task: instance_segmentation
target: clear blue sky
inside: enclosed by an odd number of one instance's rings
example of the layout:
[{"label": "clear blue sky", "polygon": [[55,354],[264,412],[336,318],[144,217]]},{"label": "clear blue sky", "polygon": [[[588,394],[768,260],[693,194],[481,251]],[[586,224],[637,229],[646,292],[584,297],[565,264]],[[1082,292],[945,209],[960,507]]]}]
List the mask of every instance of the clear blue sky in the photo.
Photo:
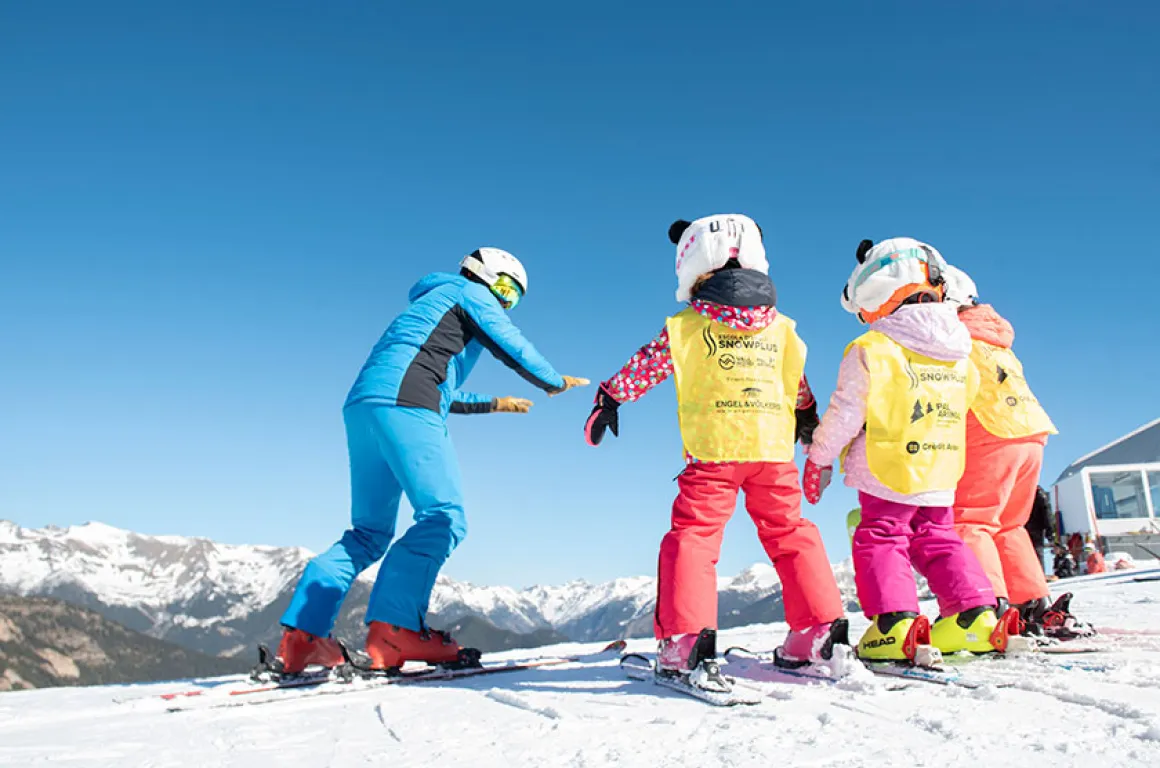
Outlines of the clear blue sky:
[{"label": "clear blue sky", "polygon": [[[870,2],[713,4],[440,4],[276,2],[110,2],[5,3],[0,23],[0,516],[30,526],[98,521],[150,533],[202,535],[229,542],[326,547],[346,526],[349,499],[340,405],[364,358],[417,279],[483,244],[511,249],[531,270],[531,293],[512,317],[562,372],[605,379],[677,309],[667,226],[675,218],[739,210],[761,222],[781,302],[811,347],[807,372],[823,401],[829,395],[843,347],[860,329],[837,303],[859,239],[905,235],[927,240],[974,276],[983,294],[1013,321],[1031,382],[1062,431],[1049,445],[1046,474],[1158,415],[1154,262],[1160,190],[1159,10],[1151,3]],[[622,436],[593,451],[580,438],[592,391],[547,399],[494,361],[484,361],[471,381],[472,390],[535,397],[532,416],[456,417],[452,427],[464,468],[470,531],[447,573],[482,583],[523,584],[650,573],[666,526],[681,456],[671,384],[622,411]],[[843,521],[855,495],[836,486],[810,515],[822,527],[834,561],[848,555]],[[720,572],[728,575],[764,557],[743,511],[727,534]]]}]

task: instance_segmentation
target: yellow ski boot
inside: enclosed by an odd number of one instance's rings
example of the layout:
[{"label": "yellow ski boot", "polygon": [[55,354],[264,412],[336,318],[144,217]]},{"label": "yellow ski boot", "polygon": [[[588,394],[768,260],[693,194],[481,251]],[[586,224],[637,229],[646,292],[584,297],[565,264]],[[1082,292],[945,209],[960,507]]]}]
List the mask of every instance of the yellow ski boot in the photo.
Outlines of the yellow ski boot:
[{"label": "yellow ski boot", "polygon": [[936,621],[931,630],[931,641],[942,653],[956,653],[964,651],[979,654],[1008,651],[1012,641],[1019,637],[1019,618],[1017,609],[1009,609],[1000,617],[993,606],[981,606]]},{"label": "yellow ski boot", "polygon": [[856,651],[858,658],[868,662],[900,662],[931,666],[941,661],[941,656],[930,640],[931,626],[929,620],[924,616],[908,612],[891,612],[875,617],[859,642]]}]

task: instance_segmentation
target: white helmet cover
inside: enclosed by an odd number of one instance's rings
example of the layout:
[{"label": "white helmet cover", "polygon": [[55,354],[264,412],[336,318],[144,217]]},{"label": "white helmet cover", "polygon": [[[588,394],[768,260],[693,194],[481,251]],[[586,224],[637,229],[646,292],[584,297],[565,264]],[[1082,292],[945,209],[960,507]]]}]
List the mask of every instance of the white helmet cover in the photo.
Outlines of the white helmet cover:
[{"label": "white helmet cover", "polygon": [[945,260],[935,248],[912,238],[901,237],[885,240],[873,246],[852,273],[843,292],[841,302],[844,309],[853,314],[860,316],[873,314],[894,297],[899,290],[912,285],[918,287],[941,283],[941,274],[947,265]]},{"label": "white helmet cover", "polygon": [[962,307],[970,307],[978,303],[978,290],[976,284],[967,274],[957,267],[949,265],[943,270],[946,287],[945,301]]},{"label": "white helmet cover", "polygon": [[690,301],[694,284],[699,277],[722,268],[732,258],[736,258],[742,268],[756,270],[768,275],[769,267],[760,229],[752,219],[742,214],[720,214],[694,220],[680,236],[676,246],[676,273],[678,281],[677,301]]},{"label": "white helmet cover", "polygon": [[465,269],[478,277],[489,287],[493,286],[500,276],[505,274],[515,280],[526,295],[528,288],[528,280],[526,272],[520,261],[512,254],[501,249],[490,247],[482,247],[464,257],[460,264],[461,269]]}]

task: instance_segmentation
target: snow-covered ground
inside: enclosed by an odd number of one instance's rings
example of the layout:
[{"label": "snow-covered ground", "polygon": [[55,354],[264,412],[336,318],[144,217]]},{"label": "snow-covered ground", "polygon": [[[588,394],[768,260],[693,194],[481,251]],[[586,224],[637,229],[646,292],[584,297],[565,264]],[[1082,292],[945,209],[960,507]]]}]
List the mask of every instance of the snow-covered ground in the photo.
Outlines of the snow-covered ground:
[{"label": "snow-covered ground", "polygon": [[[1138,631],[1107,638],[1117,647],[1106,653],[1059,657],[1045,664],[1032,660],[972,663],[967,674],[1013,686],[970,690],[918,685],[891,692],[873,684],[848,689],[770,683],[766,702],[754,707],[717,709],[645,683],[626,680],[611,660],[443,683],[390,687],[253,706],[168,713],[159,699],[140,696],[188,687],[180,684],[49,690],[0,694],[0,765],[155,766],[424,766],[562,766],[585,767],[881,765],[936,766],[1048,765],[1053,766],[1160,766],[1160,581],[1135,581],[1144,571],[1070,581],[1076,611],[1099,626]],[[785,625],[766,625],[724,632],[720,642],[768,649],[781,640]],[[573,645],[507,654],[509,658],[593,651],[598,647]],[[651,640],[631,641],[630,650],[650,650]],[[859,633],[866,623],[856,616],[852,628]],[[1063,668],[1072,662],[1099,669]]]}]

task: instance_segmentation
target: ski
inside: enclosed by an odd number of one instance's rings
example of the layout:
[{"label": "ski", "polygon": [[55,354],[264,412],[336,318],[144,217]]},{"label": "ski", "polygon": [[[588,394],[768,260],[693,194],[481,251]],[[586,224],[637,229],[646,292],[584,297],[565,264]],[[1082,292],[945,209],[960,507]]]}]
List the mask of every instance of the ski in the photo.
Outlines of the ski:
[{"label": "ski", "polygon": [[1101,653],[1113,650],[1109,644],[1085,642],[1086,638],[1067,641],[1060,644],[1040,645],[1028,655],[1044,654],[1049,655],[1062,655],[1096,653]]},{"label": "ski", "polygon": [[728,663],[727,669],[730,676],[761,683],[768,682],[803,681],[833,684],[843,679],[810,667],[792,668],[778,666],[775,662],[772,654],[755,654],[747,655],[737,652],[741,649],[731,648],[725,652],[724,657]]},{"label": "ski", "polygon": [[[328,683],[344,683],[350,681],[352,672],[344,667],[322,670],[314,672],[306,672],[275,682],[252,683],[250,687],[228,691],[228,695],[240,695],[244,693],[256,693],[276,690],[312,687]],[[236,681],[226,680],[210,686],[170,692],[149,696],[145,698],[159,698],[166,701],[218,694]],[[122,699],[115,702],[120,703],[126,701]],[[410,671],[406,674],[415,674]]]},{"label": "ski", "polygon": [[[452,668],[436,666],[399,670],[387,675],[364,669],[353,662],[331,669],[307,672],[278,680],[255,680],[251,677],[249,684],[239,688],[229,688],[238,685],[239,681],[231,679],[216,681],[212,684],[183,690],[113,699],[116,704],[153,699],[167,701],[202,697],[237,696],[261,693],[269,693],[289,689],[312,688],[328,684],[344,685],[360,680],[369,680],[396,684],[410,682],[437,674],[440,680],[451,679],[445,673],[464,671],[476,675],[490,671],[519,671],[509,668],[511,663]],[[549,661],[555,664],[587,661],[613,652],[621,653],[627,645],[624,640],[618,640],[610,643],[599,652],[565,657],[553,657],[522,662],[528,668],[543,666],[542,661]]]},{"label": "ski", "polygon": [[[250,678],[245,682],[234,678],[217,679],[186,689],[114,698],[112,702],[120,704],[151,700],[172,701],[182,699],[201,697],[211,697],[225,694],[238,695],[242,692],[263,692],[283,689],[306,688],[328,683],[349,682],[353,677],[351,670],[345,666],[335,668],[304,672],[293,676],[289,676],[278,682],[267,681],[257,682]],[[239,685],[247,685],[246,688],[230,689]]]},{"label": "ski", "polygon": [[[687,673],[666,671],[657,669],[654,660],[640,654],[627,654],[621,658],[620,667],[630,679],[652,683],[658,686],[693,698],[715,706],[726,707],[741,705],[753,705],[761,703],[765,697],[764,692],[736,685],[732,678],[721,675],[715,661],[704,661],[698,668]],[[695,681],[704,677],[707,681],[701,685]]]},{"label": "ski", "polygon": [[864,662],[865,666],[875,675],[906,679],[904,680],[971,689],[975,689],[991,684],[966,678],[956,670],[940,667],[915,666],[904,662]]},{"label": "ski", "polygon": [[1120,665],[1113,663],[1105,663],[1082,661],[1051,660],[1049,667],[1055,669],[1076,670],[1101,674],[1116,671],[1120,669]]},{"label": "ski", "polygon": [[1056,584],[1062,587],[1081,587],[1091,584],[1105,584],[1109,582],[1138,583],[1144,583],[1160,578],[1160,567],[1153,566],[1148,568],[1113,571],[1097,574],[1082,575],[1059,580]]},{"label": "ski", "polygon": [[[728,662],[727,673],[745,683],[791,683],[831,685],[851,680],[864,665],[851,655],[849,663],[855,666],[845,674],[835,674],[833,669],[824,666],[810,665],[799,667],[787,667],[777,664],[774,652],[754,652],[742,647],[730,647],[722,656]],[[907,687],[906,682],[884,686],[883,690],[901,690]]]},{"label": "ski", "polygon": [[1104,635],[1112,637],[1160,637],[1160,629],[1132,629],[1109,627],[1100,627],[1096,629],[1097,635]]},{"label": "ski", "polygon": [[[183,701],[167,706],[166,711],[172,713],[192,710],[215,709],[298,700],[318,696],[363,692],[384,687],[428,682],[449,681],[500,673],[524,671],[541,667],[560,665],[575,662],[574,658],[550,658],[524,662],[489,665],[472,668],[446,669],[435,667],[429,669],[403,672],[394,675],[374,677],[356,676],[349,682],[327,679],[309,682],[291,680],[263,686],[232,689],[225,693],[225,701],[215,695],[208,700]],[[256,694],[271,694],[264,697],[247,698]]]},{"label": "ski", "polygon": [[1079,670],[1100,673],[1112,671],[1119,668],[1117,664],[1058,659],[1030,652],[1013,657],[995,654],[979,655],[963,654],[944,657],[944,663],[952,668],[969,665],[973,666],[977,665],[981,668],[996,667],[996,671],[1006,669],[1010,672],[1023,674],[1035,671],[1048,671],[1060,669],[1069,670]]},{"label": "ski", "polygon": [[310,676],[223,690],[223,686],[206,690],[163,694],[158,697],[169,703],[166,712],[222,708],[296,700],[309,697],[359,692],[385,687],[431,682],[445,682],[496,674],[531,670],[544,667],[591,661],[612,652],[621,652],[624,647],[624,641],[616,641],[597,653],[560,657],[547,657],[518,662],[506,662],[454,668],[436,666],[407,670],[400,670],[385,674],[370,672],[347,666]]}]

